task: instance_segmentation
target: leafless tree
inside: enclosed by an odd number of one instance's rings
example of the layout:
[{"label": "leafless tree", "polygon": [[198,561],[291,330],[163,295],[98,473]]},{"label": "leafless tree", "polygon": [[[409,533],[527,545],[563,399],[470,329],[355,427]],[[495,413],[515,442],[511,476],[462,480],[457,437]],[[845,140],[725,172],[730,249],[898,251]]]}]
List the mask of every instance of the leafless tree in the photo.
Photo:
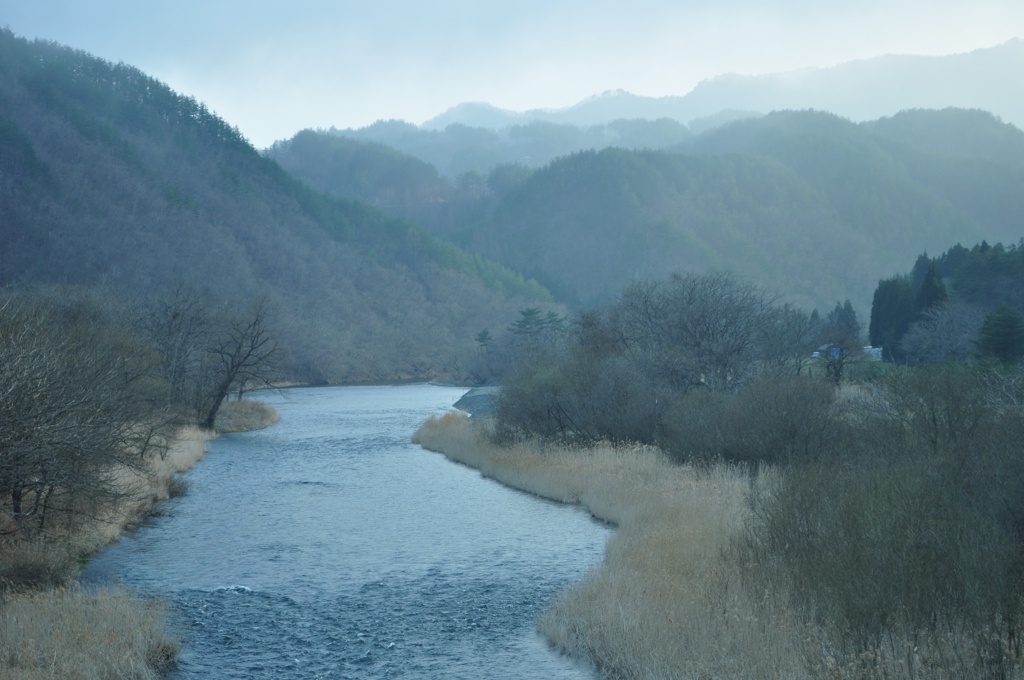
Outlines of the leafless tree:
[{"label": "leafless tree", "polygon": [[920,319],[913,324],[901,340],[901,348],[908,361],[913,363],[928,362],[936,362],[966,359],[977,354],[976,340],[985,317],[984,310],[970,304],[949,302],[931,308],[925,311]]},{"label": "leafless tree", "polygon": [[244,390],[270,385],[273,372],[273,361],[279,347],[267,327],[268,307],[266,301],[259,301],[247,315],[230,318],[226,327],[216,338],[209,351],[208,389],[204,401],[205,412],[200,422],[201,426],[207,429],[213,429],[220,406],[229,394],[237,392],[240,398]]},{"label": "leafless tree", "polygon": [[677,389],[685,390],[699,386],[724,387],[746,378],[756,367],[766,345],[763,341],[766,330],[775,327],[774,301],[759,288],[739,281],[729,274],[708,274],[704,275],[676,275],[666,282],[637,283],[626,288],[612,313],[628,352],[660,373]]},{"label": "leafless tree", "polygon": [[0,305],[0,512],[5,520],[0,525],[0,532],[28,534],[40,531],[58,515],[73,519],[89,513],[96,504],[125,493],[114,478],[118,467],[139,467],[148,454],[161,451],[166,420],[155,404],[151,354],[142,345],[92,313],[82,313],[81,302],[73,301],[62,308],[43,299],[22,294],[17,297],[6,295]]}]

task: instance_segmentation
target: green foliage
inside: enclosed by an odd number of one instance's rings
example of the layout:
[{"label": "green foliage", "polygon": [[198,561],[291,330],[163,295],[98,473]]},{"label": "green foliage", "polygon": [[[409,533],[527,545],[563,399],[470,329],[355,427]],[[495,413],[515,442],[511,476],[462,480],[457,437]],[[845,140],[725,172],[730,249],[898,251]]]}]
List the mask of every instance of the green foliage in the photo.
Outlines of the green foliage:
[{"label": "green foliage", "polygon": [[883,348],[883,357],[890,361],[897,360],[900,356],[900,343],[913,321],[915,297],[908,276],[898,276],[881,280],[876,289],[872,303],[869,331],[869,341],[871,346]]},{"label": "green foliage", "polygon": [[1024,318],[1021,313],[1006,304],[1002,304],[984,319],[980,332],[978,342],[979,349],[983,356],[990,356],[1006,362],[1019,362],[1024,356]]},{"label": "green foliage", "polygon": [[918,317],[933,307],[945,303],[948,297],[946,289],[938,272],[934,261],[931,261],[917,290],[914,305],[914,314]]},{"label": "green foliage", "polygon": [[1018,244],[1007,247],[982,242],[969,250],[959,244],[933,259],[921,253],[910,274],[880,281],[873,300],[870,336],[872,344],[883,347],[885,359],[900,361],[935,361],[967,359],[978,350],[983,354],[1006,360],[1017,360],[1015,318],[1024,307],[1024,289],[1019,284],[1024,278],[1024,247]]}]

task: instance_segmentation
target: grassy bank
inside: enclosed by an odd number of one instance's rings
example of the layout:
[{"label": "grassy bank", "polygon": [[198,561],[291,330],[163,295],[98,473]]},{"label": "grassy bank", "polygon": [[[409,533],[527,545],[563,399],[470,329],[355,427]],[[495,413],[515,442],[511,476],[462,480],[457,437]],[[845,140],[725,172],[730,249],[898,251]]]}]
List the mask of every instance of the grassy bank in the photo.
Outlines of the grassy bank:
[{"label": "grassy bank", "polygon": [[[38,539],[0,541],[0,677],[4,680],[33,680],[47,678],[94,680],[110,678],[145,679],[160,677],[172,664],[180,643],[171,623],[166,603],[136,595],[120,587],[82,589],[76,579],[84,557],[115,541],[157,510],[160,503],[187,490],[180,474],[192,468],[203,457],[212,434],[193,427],[180,428],[162,456],[149,457],[143,469],[125,467],[111,471],[122,491],[116,504],[102,504],[92,509],[91,518],[66,527],[53,526]],[[226,402],[216,424],[218,433],[259,429],[273,424],[280,418],[274,409],[257,401]]]},{"label": "grassy bank", "polygon": [[165,604],[137,596],[119,587],[84,590],[76,581],[83,557],[114,541],[151,514],[159,503],[183,491],[182,482],[176,475],[191,468],[204,454],[210,435],[196,428],[181,428],[163,455],[150,457],[144,470],[126,468],[112,471],[124,492],[117,504],[97,506],[92,518],[69,527],[54,527],[38,539],[0,542],[0,678],[7,680],[33,680],[37,678],[78,678],[85,680],[104,678],[155,679],[171,664],[179,644],[175,633],[170,628]]},{"label": "grassy bank", "polygon": [[[414,441],[510,486],[564,502],[579,502],[596,516],[618,525],[602,564],[554,601],[538,622],[538,629],[555,647],[570,655],[590,660],[607,676],[617,678],[805,678],[803,655],[810,631],[796,623],[786,610],[744,588],[740,562],[729,557],[731,545],[740,537],[749,516],[750,477],[734,468],[718,466],[703,470],[672,464],[658,450],[648,447],[619,448],[604,446],[581,449],[524,445],[498,448],[463,415],[452,413],[427,421],[415,434]],[[770,474],[758,483],[771,484]]]},{"label": "grassy bank", "polygon": [[[844,433],[832,441],[833,455],[826,459],[757,470],[707,463],[697,466],[671,462],[655,448],[598,446],[579,448],[531,443],[497,447],[480,425],[458,413],[428,420],[414,436],[414,441],[501,482],[551,499],[582,504],[598,517],[618,525],[601,564],[552,602],[537,624],[540,632],[562,652],[593,662],[607,678],[638,680],[661,678],[806,678],[851,679],[1024,678],[1024,651],[1020,642],[1017,545],[1004,525],[1016,526],[1024,476],[1016,464],[1024,421],[1017,410],[972,406],[992,421],[983,424],[971,416],[971,442],[960,436],[960,449],[937,450],[934,437],[923,437],[925,455],[910,444],[935,421],[908,416],[893,423],[901,382],[889,386],[889,407],[874,417],[865,405],[848,400],[840,410]],[[959,391],[940,390],[939,397],[967,404],[984,404],[959,373]],[[967,411],[931,405],[947,419]],[[951,420],[943,424],[944,432],[955,431]]]}]

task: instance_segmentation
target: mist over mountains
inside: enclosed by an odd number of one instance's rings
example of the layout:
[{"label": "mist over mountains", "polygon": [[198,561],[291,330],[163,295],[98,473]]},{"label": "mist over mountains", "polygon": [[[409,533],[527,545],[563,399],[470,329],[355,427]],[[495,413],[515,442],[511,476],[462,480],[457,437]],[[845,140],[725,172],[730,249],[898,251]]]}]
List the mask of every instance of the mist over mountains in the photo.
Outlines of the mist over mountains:
[{"label": "mist over mountains", "polygon": [[[709,81],[682,100],[705,96],[706,109],[688,108],[689,126],[660,110],[643,113],[644,98],[608,94],[574,107],[579,121],[522,119],[499,129],[451,121],[443,130],[387,120],[360,130],[304,131],[259,153],[226,121],[131,66],[113,64],[53,43],[26,41],[0,30],[0,285],[100,285],[136,296],[158,295],[181,286],[201,289],[218,301],[265,298],[275,308],[291,374],[304,380],[336,382],[463,376],[480,330],[499,332],[525,307],[557,305],[580,309],[606,304],[629,282],[682,272],[731,271],[803,308],[825,310],[848,298],[865,319],[876,282],[922,254],[983,241],[1016,243],[1024,234],[1024,133],[1009,122],[1019,91],[1021,41],[948,58],[884,58],[801,74],[802,87],[786,89],[784,76]],[[899,108],[868,120],[819,110],[784,110],[753,116],[773,96],[856,96],[928,81],[922,74],[943,64],[950,69],[946,100],[975,97],[967,108]],[[977,75],[986,68],[1005,76],[995,85]]]},{"label": "mist over mountains", "polygon": [[[663,277],[673,272],[734,271],[802,307],[825,309],[848,297],[866,315],[876,282],[925,251],[940,252],[956,243],[1016,242],[1024,233],[1024,132],[984,111],[960,109],[910,111],[860,124],[827,112],[785,111],[729,123],[658,149],[612,147],[566,154],[536,169],[517,164],[495,166],[487,173],[470,172],[447,182],[435,168],[391,148],[325,133],[305,132],[269,151],[284,167],[322,191],[363,201],[412,220],[469,250],[495,260],[547,286],[557,298],[577,307],[607,303],[630,280]],[[387,163],[388,172],[367,173]]]},{"label": "mist over mountains", "polygon": [[813,68],[756,76],[725,74],[703,81],[687,94],[677,96],[646,97],[619,90],[596,95],[567,108],[555,110],[535,109],[522,112],[503,110],[484,103],[462,103],[423,123],[424,129],[441,130],[454,123],[494,130],[536,121],[583,126],[601,125],[617,119],[671,119],[687,124],[697,120],[697,132],[703,129],[700,119],[725,111],[761,113],[787,109],[812,109],[828,111],[858,122],[889,116],[906,109],[980,108],[1024,129],[1024,40],[1018,38],[997,46],[944,56],[888,55],[843,63],[829,68]]}]

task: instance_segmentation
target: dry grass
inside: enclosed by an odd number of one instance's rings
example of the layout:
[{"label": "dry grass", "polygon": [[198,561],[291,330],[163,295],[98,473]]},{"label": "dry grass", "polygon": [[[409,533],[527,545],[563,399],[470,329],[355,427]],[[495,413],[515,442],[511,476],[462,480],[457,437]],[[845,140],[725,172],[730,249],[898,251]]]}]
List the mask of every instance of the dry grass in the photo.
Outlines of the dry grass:
[{"label": "dry grass", "polygon": [[27,593],[9,597],[0,607],[0,678],[7,680],[32,680],[50,678],[93,680],[109,678],[140,679],[158,678],[172,662],[178,647],[175,636],[168,630],[166,607],[158,602],[140,599],[122,590],[115,589],[89,592],[76,588]]},{"label": "dry grass", "polygon": [[270,426],[279,421],[280,417],[274,408],[262,402],[248,399],[226,401],[221,407],[218,412],[215,426],[218,433],[227,433],[259,430]]},{"label": "dry grass", "polygon": [[175,495],[180,495],[180,482],[177,475],[192,468],[205,454],[207,443],[213,435],[196,427],[183,427],[178,430],[163,456],[151,456],[142,470],[125,467],[112,471],[123,494],[118,503],[94,510],[95,520],[76,528],[74,536],[68,538],[82,553],[90,553],[118,539],[124,530],[134,528],[141,521],[154,512],[157,505]]},{"label": "dry grass", "polygon": [[538,629],[562,652],[592,661],[606,676],[618,678],[806,678],[802,661],[807,635],[786,611],[754,599],[742,583],[739,565],[726,557],[727,548],[742,529],[748,512],[749,476],[723,465],[703,471],[670,463],[658,450],[647,447],[570,449],[533,446],[497,447],[466,417],[453,413],[427,421],[414,436],[414,441],[511,486],[564,502],[579,502],[598,517],[619,525],[608,546],[604,562],[552,603],[538,623]]},{"label": "dry grass", "polygon": [[0,680],[34,680],[38,678],[156,678],[172,661],[178,647],[177,637],[168,629],[166,605],[116,589],[86,592],[75,585],[80,558],[119,538],[123,531],[134,526],[171,495],[178,481],[176,475],[191,468],[204,455],[210,434],[195,428],[182,428],[169,444],[164,456],[148,458],[143,470],[126,467],[113,471],[123,495],[117,505],[91,508],[92,519],[69,527],[56,527],[47,531],[46,540],[0,542]]}]

